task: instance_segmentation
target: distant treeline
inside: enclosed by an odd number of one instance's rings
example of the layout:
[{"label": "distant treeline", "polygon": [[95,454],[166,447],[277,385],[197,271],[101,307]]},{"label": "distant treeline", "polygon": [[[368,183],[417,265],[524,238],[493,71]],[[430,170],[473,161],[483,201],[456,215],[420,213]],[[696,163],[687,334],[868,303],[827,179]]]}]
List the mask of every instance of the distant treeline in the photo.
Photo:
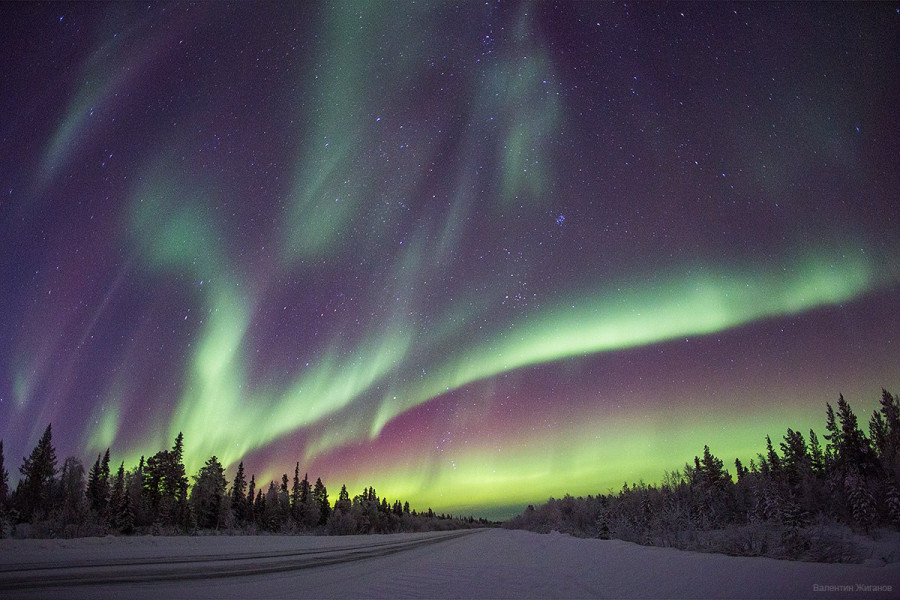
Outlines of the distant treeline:
[{"label": "distant treeline", "polygon": [[435,514],[430,508],[424,512],[410,511],[410,503],[379,498],[372,486],[352,498],[343,485],[333,505],[321,478],[312,483],[305,474],[301,480],[299,462],[295,467],[292,481],[284,474],[279,485],[273,480],[264,491],[252,475],[247,481],[242,461],[229,487],[223,466],[215,455],[209,458],[190,483],[183,462],[183,435],[179,433],[171,450],[162,450],[128,471],[121,462],[115,474],[111,470],[109,449],[93,463],[86,476],[83,463],[75,457],[67,457],[59,470],[52,440],[52,430],[49,424],[37,445],[20,467],[21,479],[11,495],[0,440],[0,537],[73,537],[114,534],[189,534],[207,530],[251,534],[260,532],[334,534],[340,535],[444,530],[488,525],[487,520]]},{"label": "distant treeline", "polygon": [[767,435],[765,450],[746,466],[737,458],[734,478],[708,447],[681,470],[666,473],[661,485],[625,484],[621,491],[594,496],[554,499],[539,507],[529,506],[524,513],[506,522],[503,526],[545,532],[554,530],[579,536],[621,539],[645,544],[746,555],[761,555],[817,561],[852,561],[859,557],[851,540],[852,531],[869,533],[881,527],[900,528],[900,405],[897,397],[883,389],[879,410],[874,411],[869,422],[869,436],[864,435],[848,402],[840,395],[836,411],[827,402],[824,449],[813,429],[807,437],[789,428],[777,448]]}]

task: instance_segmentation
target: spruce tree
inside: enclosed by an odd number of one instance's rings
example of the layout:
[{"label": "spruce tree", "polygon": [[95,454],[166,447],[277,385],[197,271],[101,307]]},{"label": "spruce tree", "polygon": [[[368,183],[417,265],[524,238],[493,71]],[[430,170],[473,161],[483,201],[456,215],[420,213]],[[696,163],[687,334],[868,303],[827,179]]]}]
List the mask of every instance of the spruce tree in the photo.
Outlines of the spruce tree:
[{"label": "spruce tree", "polygon": [[900,400],[887,391],[883,389],[881,401],[881,413],[884,423],[884,439],[879,457],[884,470],[896,479],[900,479]]},{"label": "spruce tree", "polygon": [[281,509],[278,496],[278,489],[275,485],[275,481],[271,481],[263,498],[264,502],[262,508],[263,517],[262,522],[269,531],[276,531],[281,527],[282,523],[281,519],[283,515]]},{"label": "spruce tree", "polygon": [[247,521],[247,500],[246,496],[247,492],[247,483],[245,477],[243,462],[240,461],[232,486],[231,499],[231,507],[235,520],[239,523],[243,523]]},{"label": "spruce tree", "polygon": [[24,520],[30,520],[44,515],[50,508],[51,495],[57,472],[57,459],[52,443],[52,429],[49,423],[38,443],[28,458],[23,458],[23,463],[20,468],[20,472],[23,478],[20,482],[21,493],[16,495],[20,498],[20,510]]},{"label": "spruce tree", "polygon": [[788,428],[784,440],[780,445],[782,452],[782,468],[785,482],[791,490],[796,492],[801,482],[811,472],[808,447],[801,433]]},{"label": "spruce tree", "polygon": [[190,528],[193,520],[191,515],[187,496],[189,485],[183,462],[183,434],[179,433],[171,450],[161,450],[147,460],[144,471],[143,481],[145,501],[150,519],[164,525],[177,525],[186,530]]},{"label": "spruce tree", "polygon": [[826,467],[829,467],[836,460],[837,450],[842,444],[841,432],[837,425],[835,414],[833,409],[830,403],[826,403],[826,432],[823,437],[827,441],[825,449],[825,455]]},{"label": "spruce tree", "polygon": [[287,523],[291,518],[291,496],[288,485],[288,477],[285,472],[282,477],[282,481],[278,491],[279,519],[282,523]]},{"label": "spruce tree", "polygon": [[126,494],[129,498],[129,506],[132,516],[132,525],[145,525],[150,524],[149,513],[144,501],[144,487],[145,457],[142,455],[137,466],[126,474]]},{"label": "spruce tree", "polygon": [[338,499],[335,505],[335,512],[339,510],[345,514],[349,513],[352,505],[349,495],[345,485],[343,485],[339,493]]},{"label": "spruce tree", "polygon": [[110,451],[108,447],[102,458],[98,455],[98,460],[92,469],[92,475],[89,479],[88,488],[88,492],[90,496],[91,507],[96,513],[101,522],[107,521],[110,513],[110,483],[109,485],[110,473],[109,465],[110,457]]},{"label": "spruce tree", "polygon": [[163,524],[170,524],[174,501],[167,493],[167,472],[170,459],[168,450],[162,450],[147,459],[144,470],[143,485],[143,499],[148,511],[148,521]]},{"label": "spruce tree", "polygon": [[3,444],[2,440],[0,440],[0,522],[2,520],[6,506],[9,493],[8,476],[8,472],[4,465]]},{"label": "spruce tree", "polygon": [[4,466],[3,447],[2,440],[0,440],[0,539],[5,537],[8,509],[8,498],[9,494],[8,479],[8,473]]},{"label": "spruce tree", "polygon": [[770,436],[766,435],[766,439],[767,447],[766,462],[769,468],[770,474],[777,479],[780,478],[781,470],[781,460],[774,448]]},{"label": "spruce tree", "polygon": [[887,427],[882,413],[877,410],[874,410],[869,425],[870,439],[874,450],[880,459],[886,454],[887,440]]},{"label": "spruce tree", "polygon": [[291,516],[294,522],[299,525],[302,520],[302,514],[303,500],[301,490],[301,486],[299,478],[299,462],[297,462],[295,466],[295,470],[292,483],[291,494]]},{"label": "spruce tree", "polygon": [[124,460],[120,465],[113,483],[109,501],[110,524],[117,529],[121,528],[122,513],[126,495],[125,484],[125,477]]},{"label": "spruce tree", "polygon": [[119,531],[124,534],[129,535],[134,532],[134,523],[135,517],[132,502],[132,495],[125,492],[117,518]]},{"label": "spruce tree", "polygon": [[61,510],[61,520],[64,525],[68,525],[80,523],[84,519],[83,508],[85,504],[84,468],[80,460],[71,456],[64,460],[59,479],[59,491],[57,505]]},{"label": "spruce tree", "polygon": [[308,478],[308,472],[301,481],[299,499],[301,504],[305,504],[307,500],[311,490]]},{"label": "spruce tree", "polygon": [[[265,526],[265,499],[262,493],[262,489],[259,489],[256,493],[253,503],[254,517],[257,523]],[[251,488],[253,483],[253,479],[251,479]]]},{"label": "spruce tree", "polygon": [[100,477],[101,485],[106,493],[104,499],[107,504],[109,500],[108,496],[110,491],[110,449],[107,447],[101,465]]},{"label": "spruce tree", "polygon": [[817,436],[814,431],[815,430],[810,429],[809,434],[809,451],[810,467],[813,473],[818,477],[824,476],[825,468],[825,462],[824,455]]},{"label": "spruce tree", "polygon": [[224,468],[216,456],[211,456],[194,478],[194,485],[191,491],[190,502],[197,526],[204,529],[219,529],[224,523],[226,507],[225,501],[226,497],[227,481],[224,474]]},{"label": "spruce tree", "polygon": [[320,508],[318,504],[313,490],[308,479],[308,473],[301,482],[300,494],[302,505],[302,526],[310,529],[318,525],[320,517]]},{"label": "spruce tree", "polygon": [[704,455],[702,461],[695,456],[695,461],[702,479],[702,484],[708,489],[721,488],[726,479],[730,479],[724,469],[724,465],[722,460],[712,455],[708,445],[704,446]]},{"label": "spruce tree", "polygon": [[99,494],[99,488],[100,468],[101,456],[99,453],[95,462],[89,471],[86,491],[85,493],[91,509],[99,513],[99,502],[98,498]]},{"label": "spruce tree", "polygon": [[184,530],[191,530],[195,524],[194,516],[188,502],[188,496],[189,482],[183,460],[183,433],[179,431],[172,450],[169,454],[169,459],[166,471],[166,493],[173,501],[174,514],[172,516],[172,523],[178,525]]},{"label": "spruce tree", "polygon": [[170,490],[176,501],[180,503],[186,502],[187,498],[187,493],[189,485],[183,460],[183,433],[179,431],[170,455],[171,460],[170,464],[171,486]]},{"label": "spruce tree", "polygon": [[885,493],[885,502],[887,506],[889,522],[896,528],[900,528],[900,488],[898,488],[896,481],[892,476],[889,476]]},{"label": "spruce tree", "polygon": [[253,474],[249,483],[246,504],[246,520],[249,522],[255,522],[259,514],[256,508],[256,493],[255,474]]},{"label": "spruce tree", "polygon": [[862,477],[856,469],[852,468],[845,479],[845,485],[849,498],[853,519],[856,524],[868,532],[875,520],[876,516],[874,499],[868,488],[866,480]]},{"label": "spruce tree", "polygon": [[323,525],[326,523],[331,511],[327,490],[322,481],[321,478],[317,478],[313,491],[313,495],[319,511],[319,519],[318,524]]}]

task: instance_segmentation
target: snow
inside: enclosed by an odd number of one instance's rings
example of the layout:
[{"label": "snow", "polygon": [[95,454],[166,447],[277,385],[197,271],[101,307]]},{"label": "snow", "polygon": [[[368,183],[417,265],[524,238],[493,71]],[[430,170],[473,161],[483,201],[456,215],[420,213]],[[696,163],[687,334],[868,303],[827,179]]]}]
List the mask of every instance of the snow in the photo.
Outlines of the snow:
[{"label": "snow", "polygon": [[[246,536],[95,538],[68,540],[0,540],[0,595],[5,598],[349,598],[778,598],[892,598],[900,595],[900,563],[875,560],[866,565],[804,563],[697,553],[643,546],[616,540],[579,539],[555,533],[547,534],[496,529],[461,532],[333,537]],[[35,587],[41,583],[53,582],[53,587]]]}]

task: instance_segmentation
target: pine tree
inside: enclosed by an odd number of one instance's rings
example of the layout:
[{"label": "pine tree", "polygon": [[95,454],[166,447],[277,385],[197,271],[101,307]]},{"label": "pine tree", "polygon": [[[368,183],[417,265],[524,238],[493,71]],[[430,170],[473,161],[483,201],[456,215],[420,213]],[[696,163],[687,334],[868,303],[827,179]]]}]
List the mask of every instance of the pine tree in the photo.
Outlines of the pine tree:
[{"label": "pine tree", "polygon": [[879,458],[884,471],[896,479],[900,477],[900,401],[883,388],[881,402],[881,413],[884,424],[884,437]]},{"label": "pine tree", "polygon": [[890,475],[885,492],[885,503],[887,507],[888,515],[891,524],[900,529],[900,490],[897,485],[896,479]]},{"label": "pine tree", "polygon": [[282,481],[278,491],[279,519],[282,523],[287,523],[291,517],[291,504],[290,493],[288,483],[288,477],[286,473],[282,477]]},{"label": "pine tree", "polygon": [[170,491],[173,483],[169,480],[171,457],[171,453],[167,450],[162,450],[147,459],[144,472],[143,485],[143,497],[148,510],[148,520],[167,525],[172,524],[175,500]]},{"label": "pine tree", "polygon": [[704,453],[702,461],[695,456],[695,461],[702,479],[702,484],[707,488],[720,488],[727,477],[727,473],[724,469],[724,465],[722,460],[712,455],[708,445],[704,446]]},{"label": "pine tree", "polygon": [[84,515],[85,496],[84,467],[79,459],[69,456],[64,461],[59,480],[59,498],[57,506],[61,508],[61,520],[64,525],[70,525],[82,522]]},{"label": "pine tree", "polygon": [[171,461],[168,466],[167,481],[169,487],[167,491],[174,500],[175,506],[175,520],[182,528],[187,529],[192,525],[193,518],[188,503],[188,496],[189,482],[183,460],[183,433],[179,431],[170,455]]},{"label": "pine tree", "polygon": [[276,531],[280,528],[282,515],[278,497],[278,488],[276,488],[274,481],[271,481],[264,497],[264,503],[262,509],[263,517],[262,521],[268,530],[272,531]]},{"label": "pine tree", "polygon": [[771,476],[777,479],[780,478],[781,470],[781,460],[777,453],[774,449],[770,438],[767,434],[766,438],[767,446],[766,463],[768,466]]},{"label": "pine tree", "polygon": [[301,482],[301,487],[300,494],[302,505],[301,513],[302,517],[301,525],[308,529],[314,528],[319,524],[320,516],[320,508],[317,502],[313,489],[308,480],[308,473]]},{"label": "pine tree", "polygon": [[98,515],[102,515],[105,507],[106,497],[106,493],[103,489],[102,482],[102,455],[98,454],[94,464],[89,471],[86,494],[91,510]]},{"label": "pine tree", "polygon": [[327,490],[320,478],[317,478],[313,491],[314,500],[318,507],[319,517],[318,524],[323,525],[326,523],[331,511]]},{"label": "pine tree", "polygon": [[865,478],[855,469],[851,469],[850,473],[846,476],[845,483],[849,498],[854,522],[868,532],[876,518],[874,498],[868,488]]},{"label": "pine tree", "polygon": [[30,520],[44,516],[50,507],[51,495],[57,472],[57,459],[52,443],[52,430],[49,423],[41,438],[29,457],[23,459],[23,463],[20,468],[20,472],[23,478],[20,482],[21,493],[17,494],[21,503],[20,510],[24,520]]},{"label": "pine tree", "polygon": [[300,484],[299,500],[302,505],[306,503],[311,490],[308,478],[308,472],[304,477]]},{"label": "pine tree", "polygon": [[[254,517],[255,521],[261,525],[265,526],[265,499],[262,493],[262,489],[259,489],[256,494],[253,504]],[[251,479],[251,490],[253,483],[253,479]]]},{"label": "pine tree", "polygon": [[240,461],[232,486],[231,497],[231,507],[235,520],[239,523],[243,523],[247,521],[247,483],[245,477],[243,462]]},{"label": "pine tree", "polygon": [[[0,439],[0,524],[2,522],[6,507],[9,494],[8,473],[5,467],[3,449],[3,443]],[[0,536],[2,536],[2,525],[0,525]]]},{"label": "pine tree", "polygon": [[206,529],[219,529],[225,522],[227,481],[224,468],[216,456],[211,456],[193,479],[195,483],[191,491],[190,500],[192,511],[198,527]]},{"label": "pine tree", "polygon": [[874,410],[869,425],[870,438],[874,449],[879,458],[883,457],[887,450],[887,427],[883,415],[878,410]]},{"label": "pine tree", "polygon": [[109,513],[110,494],[109,479],[109,447],[104,454],[98,454],[95,462],[89,472],[88,477],[87,488],[85,492],[89,507],[95,514],[101,523],[107,520]]},{"label": "pine tree", "polygon": [[132,525],[146,525],[150,524],[149,512],[144,502],[144,485],[145,457],[141,456],[138,466],[126,473],[126,495],[129,501],[129,508],[131,512]]},{"label": "pine tree", "polygon": [[303,501],[299,476],[299,462],[297,462],[295,466],[295,470],[293,478],[291,493],[291,516],[294,522],[299,525],[302,519],[302,513]]},{"label": "pine tree", "polygon": [[183,531],[192,530],[196,523],[195,518],[188,501],[189,480],[183,460],[184,450],[183,432],[178,432],[172,449],[168,456],[168,460],[165,465],[165,482],[164,491],[167,497],[172,503],[172,512],[169,523],[180,526]]},{"label": "pine tree", "polygon": [[810,467],[814,475],[821,477],[825,471],[825,462],[824,455],[817,436],[814,431],[815,430],[810,429],[809,434],[809,451]]},{"label": "pine tree", "polygon": [[124,460],[118,470],[112,488],[109,505],[110,519],[110,524],[117,529],[121,528],[122,513],[126,495],[125,486],[125,477]]},{"label": "pine tree", "polygon": [[782,468],[784,479],[790,489],[797,492],[802,480],[811,472],[807,444],[801,433],[788,428],[784,441],[780,445],[782,452]]},{"label": "pine tree", "polygon": [[842,444],[841,432],[838,428],[834,411],[830,403],[826,403],[826,434],[823,436],[827,442],[825,450],[826,467],[836,459],[837,450]]},{"label": "pine tree", "polygon": [[107,506],[109,502],[110,484],[110,449],[107,448],[101,463],[100,478],[101,486],[104,493],[103,504]]},{"label": "pine tree", "polygon": [[868,475],[872,465],[873,458],[869,441],[860,429],[856,417],[847,401],[840,394],[838,402],[838,415],[841,431],[841,443],[837,450],[837,468],[845,474],[854,468],[858,470],[860,476],[864,478]]},{"label": "pine tree", "polygon": [[163,450],[150,457],[146,462],[143,480],[145,502],[150,514],[149,518],[164,525],[177,525],[186,530],[191,527],[193,519],[188,502],[188,480],[183,462],[183,434],[179,433],[171,451]]},{"label": "pine tree", "polygon": [[342,485],[342,487],[339,493],[338,499],[335,505],[335,512],[339,510],[345,514],[350,512],[351,506],[351,501],[347,490],[346,485]]},{"label": "pine tree", "polygon": [[255,506],[256,497],[255,492],[256,494],[255,474],[251,475],[251,479],[248,485],[248,490],[246,502],[246,517],[248,522],[255,522],[259,514]]},{"label": "pine tree", "polygon": [[129,535],[134,532],[134,511],[132,505],[132,495],[125,492],[118,516],[118,527],[120,532],[124,534]]}]

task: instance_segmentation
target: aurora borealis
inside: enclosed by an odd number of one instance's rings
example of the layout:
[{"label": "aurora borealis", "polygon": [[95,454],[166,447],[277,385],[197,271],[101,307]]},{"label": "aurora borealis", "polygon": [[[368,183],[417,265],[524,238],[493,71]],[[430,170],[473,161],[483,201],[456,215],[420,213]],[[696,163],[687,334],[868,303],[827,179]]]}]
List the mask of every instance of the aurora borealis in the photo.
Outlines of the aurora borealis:
[{"label": "aurora borealis", "polygon": [[259,480],[279,477],[296,463],[331,487],[374,485],[381,494],[440,511],[505,516],[552,495],[598,493],[634,480],[656,481],[709,445],[727,463],[756,456],[767,434],[779,439],[786,428],[822,431],[825,403],[843,392],[865,424],[883,388],[900,391],[900,167],[900,11],[895,4],[688,4],[363,2],[342,3],[4,4],[0,138],[0,430],[11,475],[51,421],[58,455],[90,459],[105,448],[128,466],[170,444],[181,430],[190,474],[214,453],[232,470],[240,459]]}]

